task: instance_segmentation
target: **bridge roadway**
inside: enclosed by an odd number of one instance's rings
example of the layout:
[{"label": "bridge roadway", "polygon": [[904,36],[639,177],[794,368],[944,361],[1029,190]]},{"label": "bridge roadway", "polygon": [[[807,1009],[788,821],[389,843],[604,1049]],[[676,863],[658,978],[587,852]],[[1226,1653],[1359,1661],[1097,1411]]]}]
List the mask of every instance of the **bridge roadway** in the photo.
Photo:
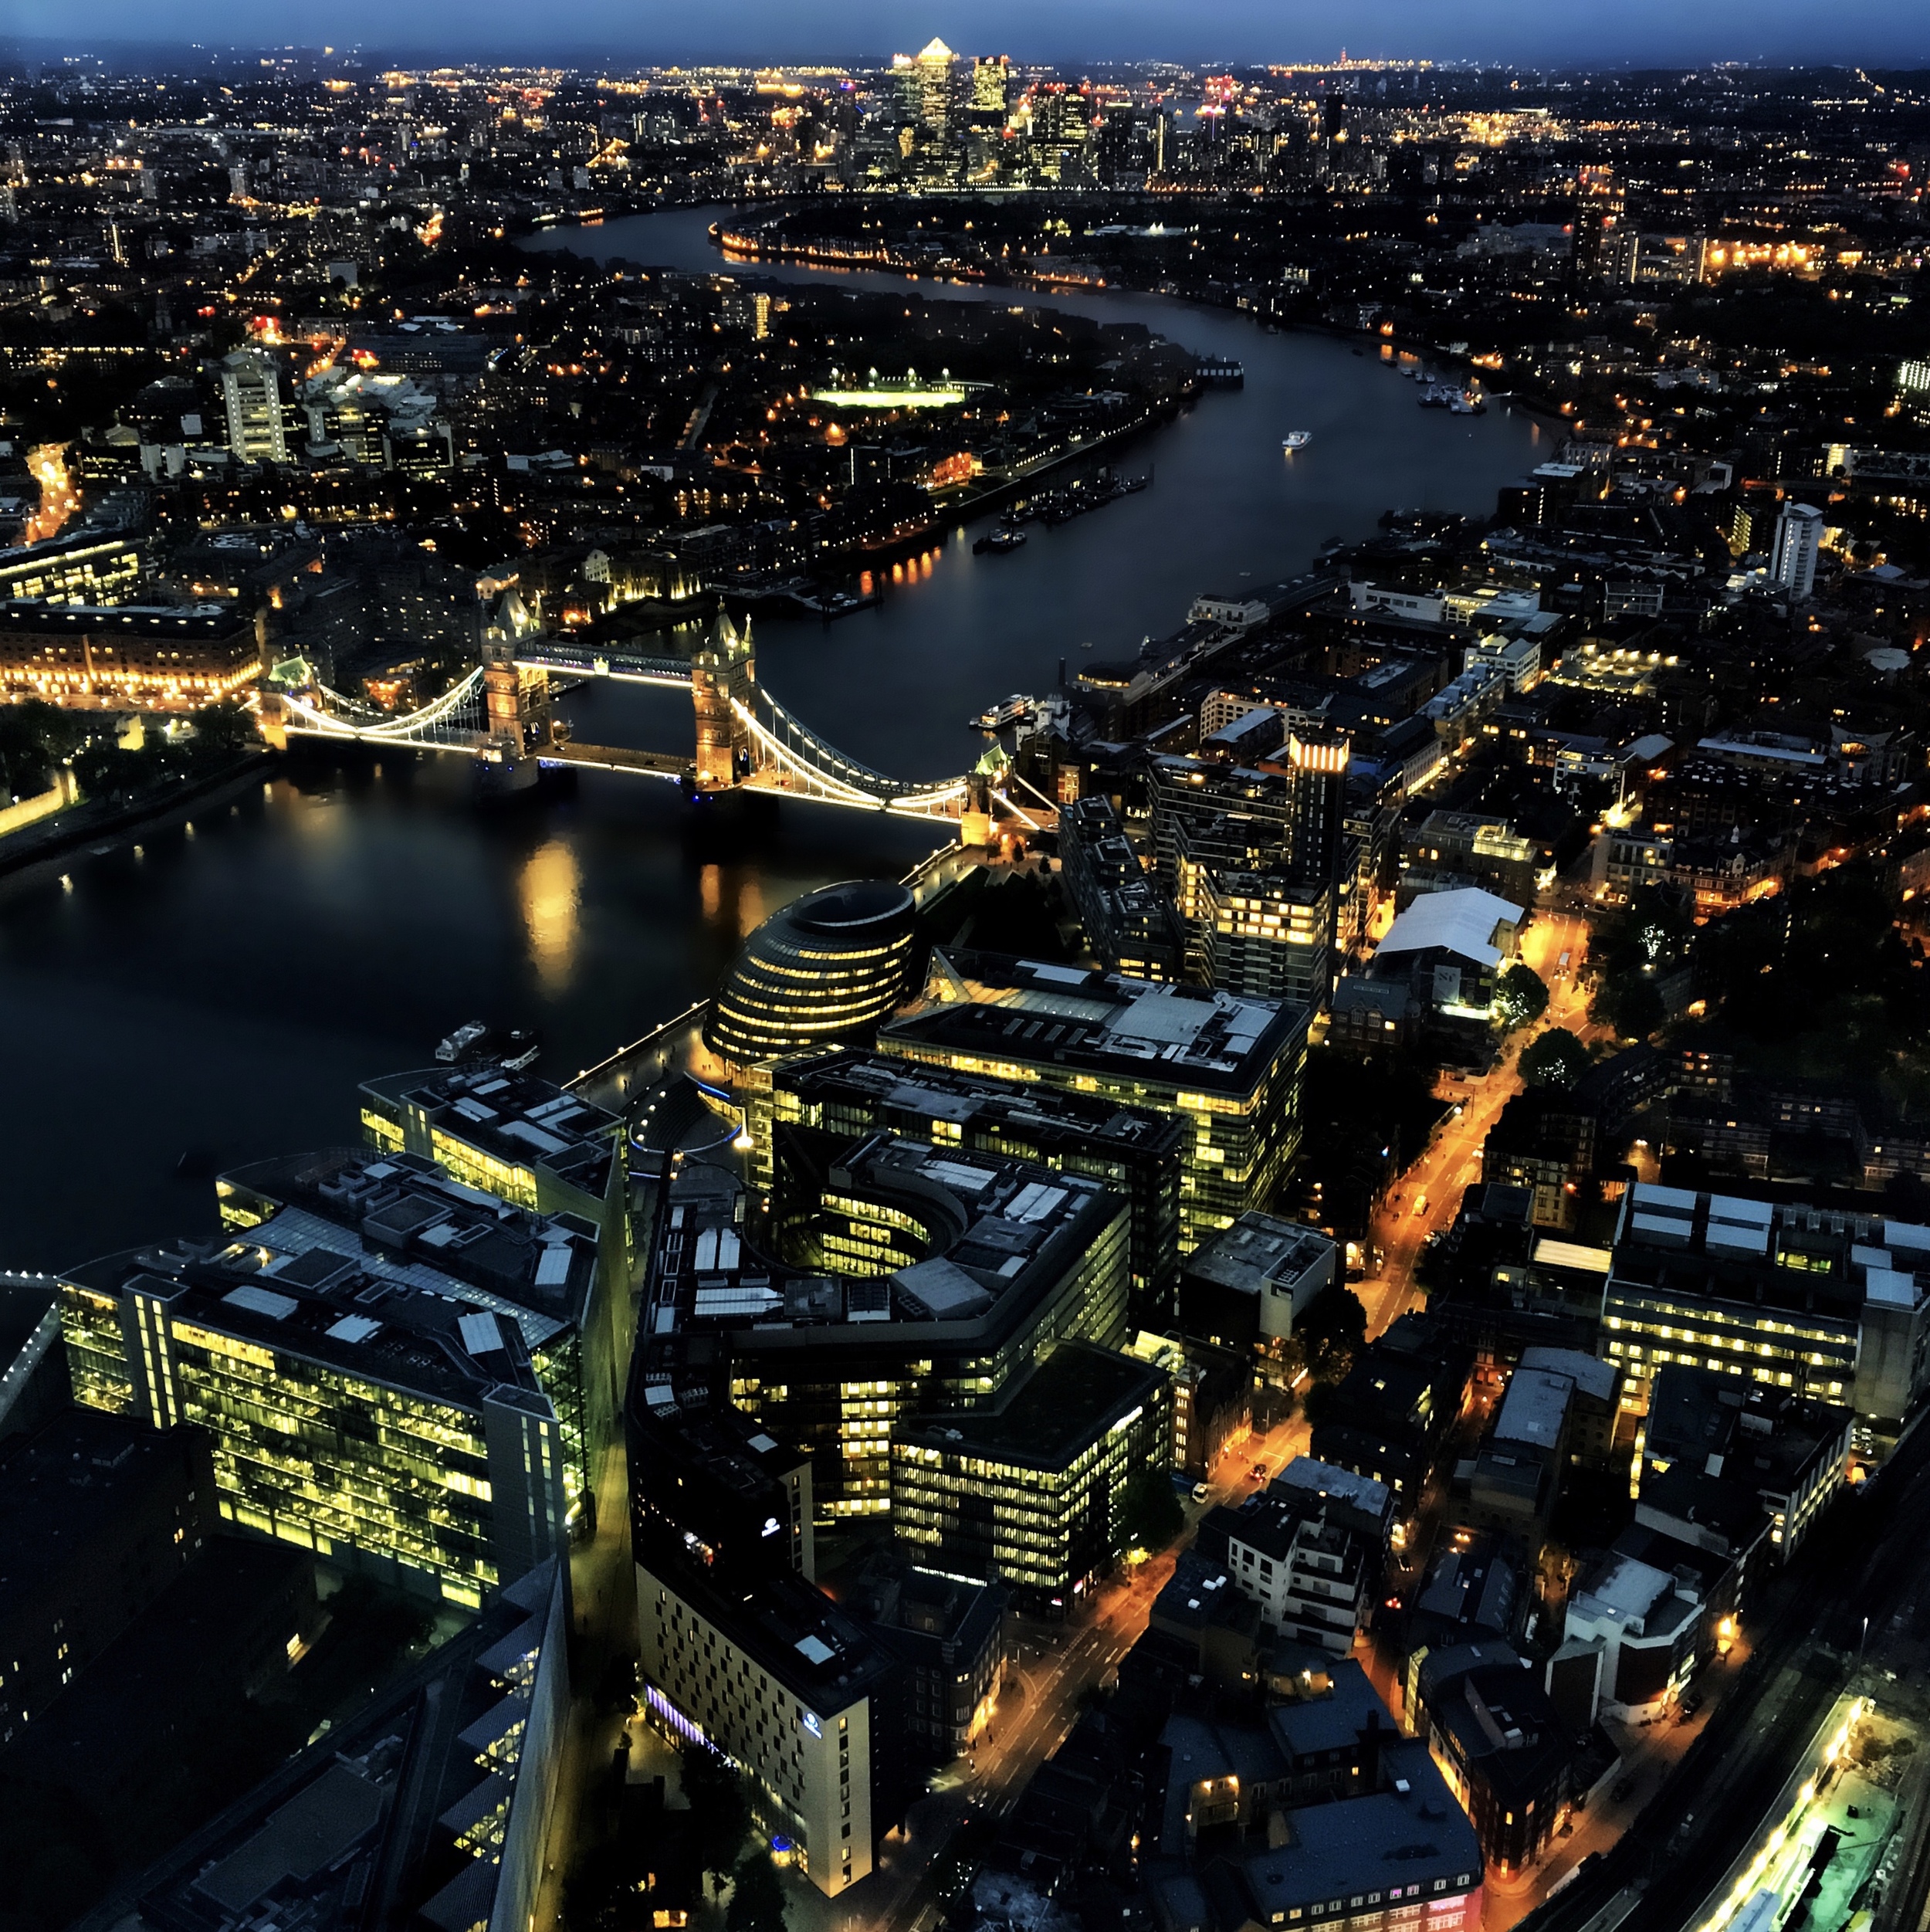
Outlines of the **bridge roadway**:
[{"label": "bridge roadway", "polygon": [[[1021,805],[1006,788],[965,776],[928,782],[896,779],[848,757],[791,714],[770,693],[753,685],[747,697],[732,693],[733,737],[750,768],[728,789],[745,788],[936,822],[963,824],[974,786],[983,783],[981,808],[1032,832],[1050,829],[1058,815],[1051,802],[1019,778],[1031,802]],[[674,754],[544,738],[530,753],[515,751],[520,727],[492,728],[480,666],[429,704],[398,717],[322,686],[269,693],[258,701],[286,733],[438,751],[496,761],[531,755],[544,763],[690,781],[697,775],[692,760]],[[686,661],[635,653],[594,652],[561,642],[522,646],[518,670],[600,678],[694,692],[692,669]]]}]

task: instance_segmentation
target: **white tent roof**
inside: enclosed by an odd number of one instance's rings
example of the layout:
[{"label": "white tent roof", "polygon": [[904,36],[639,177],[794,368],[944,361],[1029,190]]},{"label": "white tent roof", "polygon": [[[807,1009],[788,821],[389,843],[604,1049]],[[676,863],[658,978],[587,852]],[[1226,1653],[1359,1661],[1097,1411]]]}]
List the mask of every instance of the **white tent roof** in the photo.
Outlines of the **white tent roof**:
[{"label": "white tent roof", "polygon": [[1495,930],[1502,922],[1519,925],[1524,917],[1524,910],[1483,889],[1470,887],[1424,894],[1397,916],[1378,948],[1380,954],[1420,952],[1438,947],[1485,966],[1498,964],[1503,954],[1492,941]]}]

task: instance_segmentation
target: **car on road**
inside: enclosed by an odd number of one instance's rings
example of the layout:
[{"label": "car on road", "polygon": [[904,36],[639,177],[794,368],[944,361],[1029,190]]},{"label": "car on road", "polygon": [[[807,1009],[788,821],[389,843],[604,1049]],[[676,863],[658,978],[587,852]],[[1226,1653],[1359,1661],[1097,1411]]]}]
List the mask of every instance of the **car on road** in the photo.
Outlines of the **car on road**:
[{"label": "car on road", "polygon": [[1681,1697],[1679,1707],[1681,1719],[1685,1721],[1691,1719],[1701,1710],[1705,1700],[1702,1691],[1693,1689]]},{"label": "car on road", "polygon": [[1428,1198],[1424,1192],[1417,1197],[1413,1212],[1414,1217],[1419,1218],[1425,1215],[1428,1205]]},{"label": "car on road", "polygon": [[1611,1802],[1618,1804],[1626,1802],[1633,1794],[1637,1786],[1637,1779],[1631,1775],[1620,1779],[1611,1789],[1610,1795]]},{"label": "car on road", "polygon": [[1210,1486],[1205,1481],[1195,1483],[1190,1492],[1192,1499],[1195,1503],[1204,1503],[1208,1500],[1210,1494]]},{"label": "car on road", "polygon": [[1266,1481],[1269,1474],[1268,1465],[1263,1462],[1257,1462],[1252,1465],[1249,1473],[1252,1480],[1258,1481]]}]

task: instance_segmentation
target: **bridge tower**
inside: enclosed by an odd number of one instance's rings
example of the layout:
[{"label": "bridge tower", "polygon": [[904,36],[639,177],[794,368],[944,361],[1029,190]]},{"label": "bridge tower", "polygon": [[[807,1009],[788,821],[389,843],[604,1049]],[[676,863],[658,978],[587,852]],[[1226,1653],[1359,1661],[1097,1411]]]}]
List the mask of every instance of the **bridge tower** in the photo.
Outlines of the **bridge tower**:
[{"label": "bridge tower", "polygon": [[514,588],[503,592],[484,612],[481,652],[488,731],[505,751],[515,758],[521,757],[550,737],[550,693],[547,669],[518,665],[519,645],[537,628]]},{"label": "bridge tower", "polygon": [[696,785],[699,791],[730,788],[747,774],[755,762],[753,746],[733,703],[748,708],[753,701],[756,672],[747,617],[741,637],[727,614],[720,616],[720,639],[696,655],[692,665],[692,690],[696,731]]}]

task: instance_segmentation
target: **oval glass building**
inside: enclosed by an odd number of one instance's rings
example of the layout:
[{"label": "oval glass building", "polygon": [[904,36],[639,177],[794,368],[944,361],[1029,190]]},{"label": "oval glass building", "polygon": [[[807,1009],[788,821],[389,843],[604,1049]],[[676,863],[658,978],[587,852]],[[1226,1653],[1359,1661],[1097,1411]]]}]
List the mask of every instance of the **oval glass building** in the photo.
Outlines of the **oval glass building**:
[{"label": "oval glass building", "polygon": [[852,882],[805,894],[762,924],[747,941],[712,1005],[704,1031],[705,1042],[721,1057],[739,1065],[868,1039],[904,995],[914,951],[916,907],[910,890],[893,882]]}]

